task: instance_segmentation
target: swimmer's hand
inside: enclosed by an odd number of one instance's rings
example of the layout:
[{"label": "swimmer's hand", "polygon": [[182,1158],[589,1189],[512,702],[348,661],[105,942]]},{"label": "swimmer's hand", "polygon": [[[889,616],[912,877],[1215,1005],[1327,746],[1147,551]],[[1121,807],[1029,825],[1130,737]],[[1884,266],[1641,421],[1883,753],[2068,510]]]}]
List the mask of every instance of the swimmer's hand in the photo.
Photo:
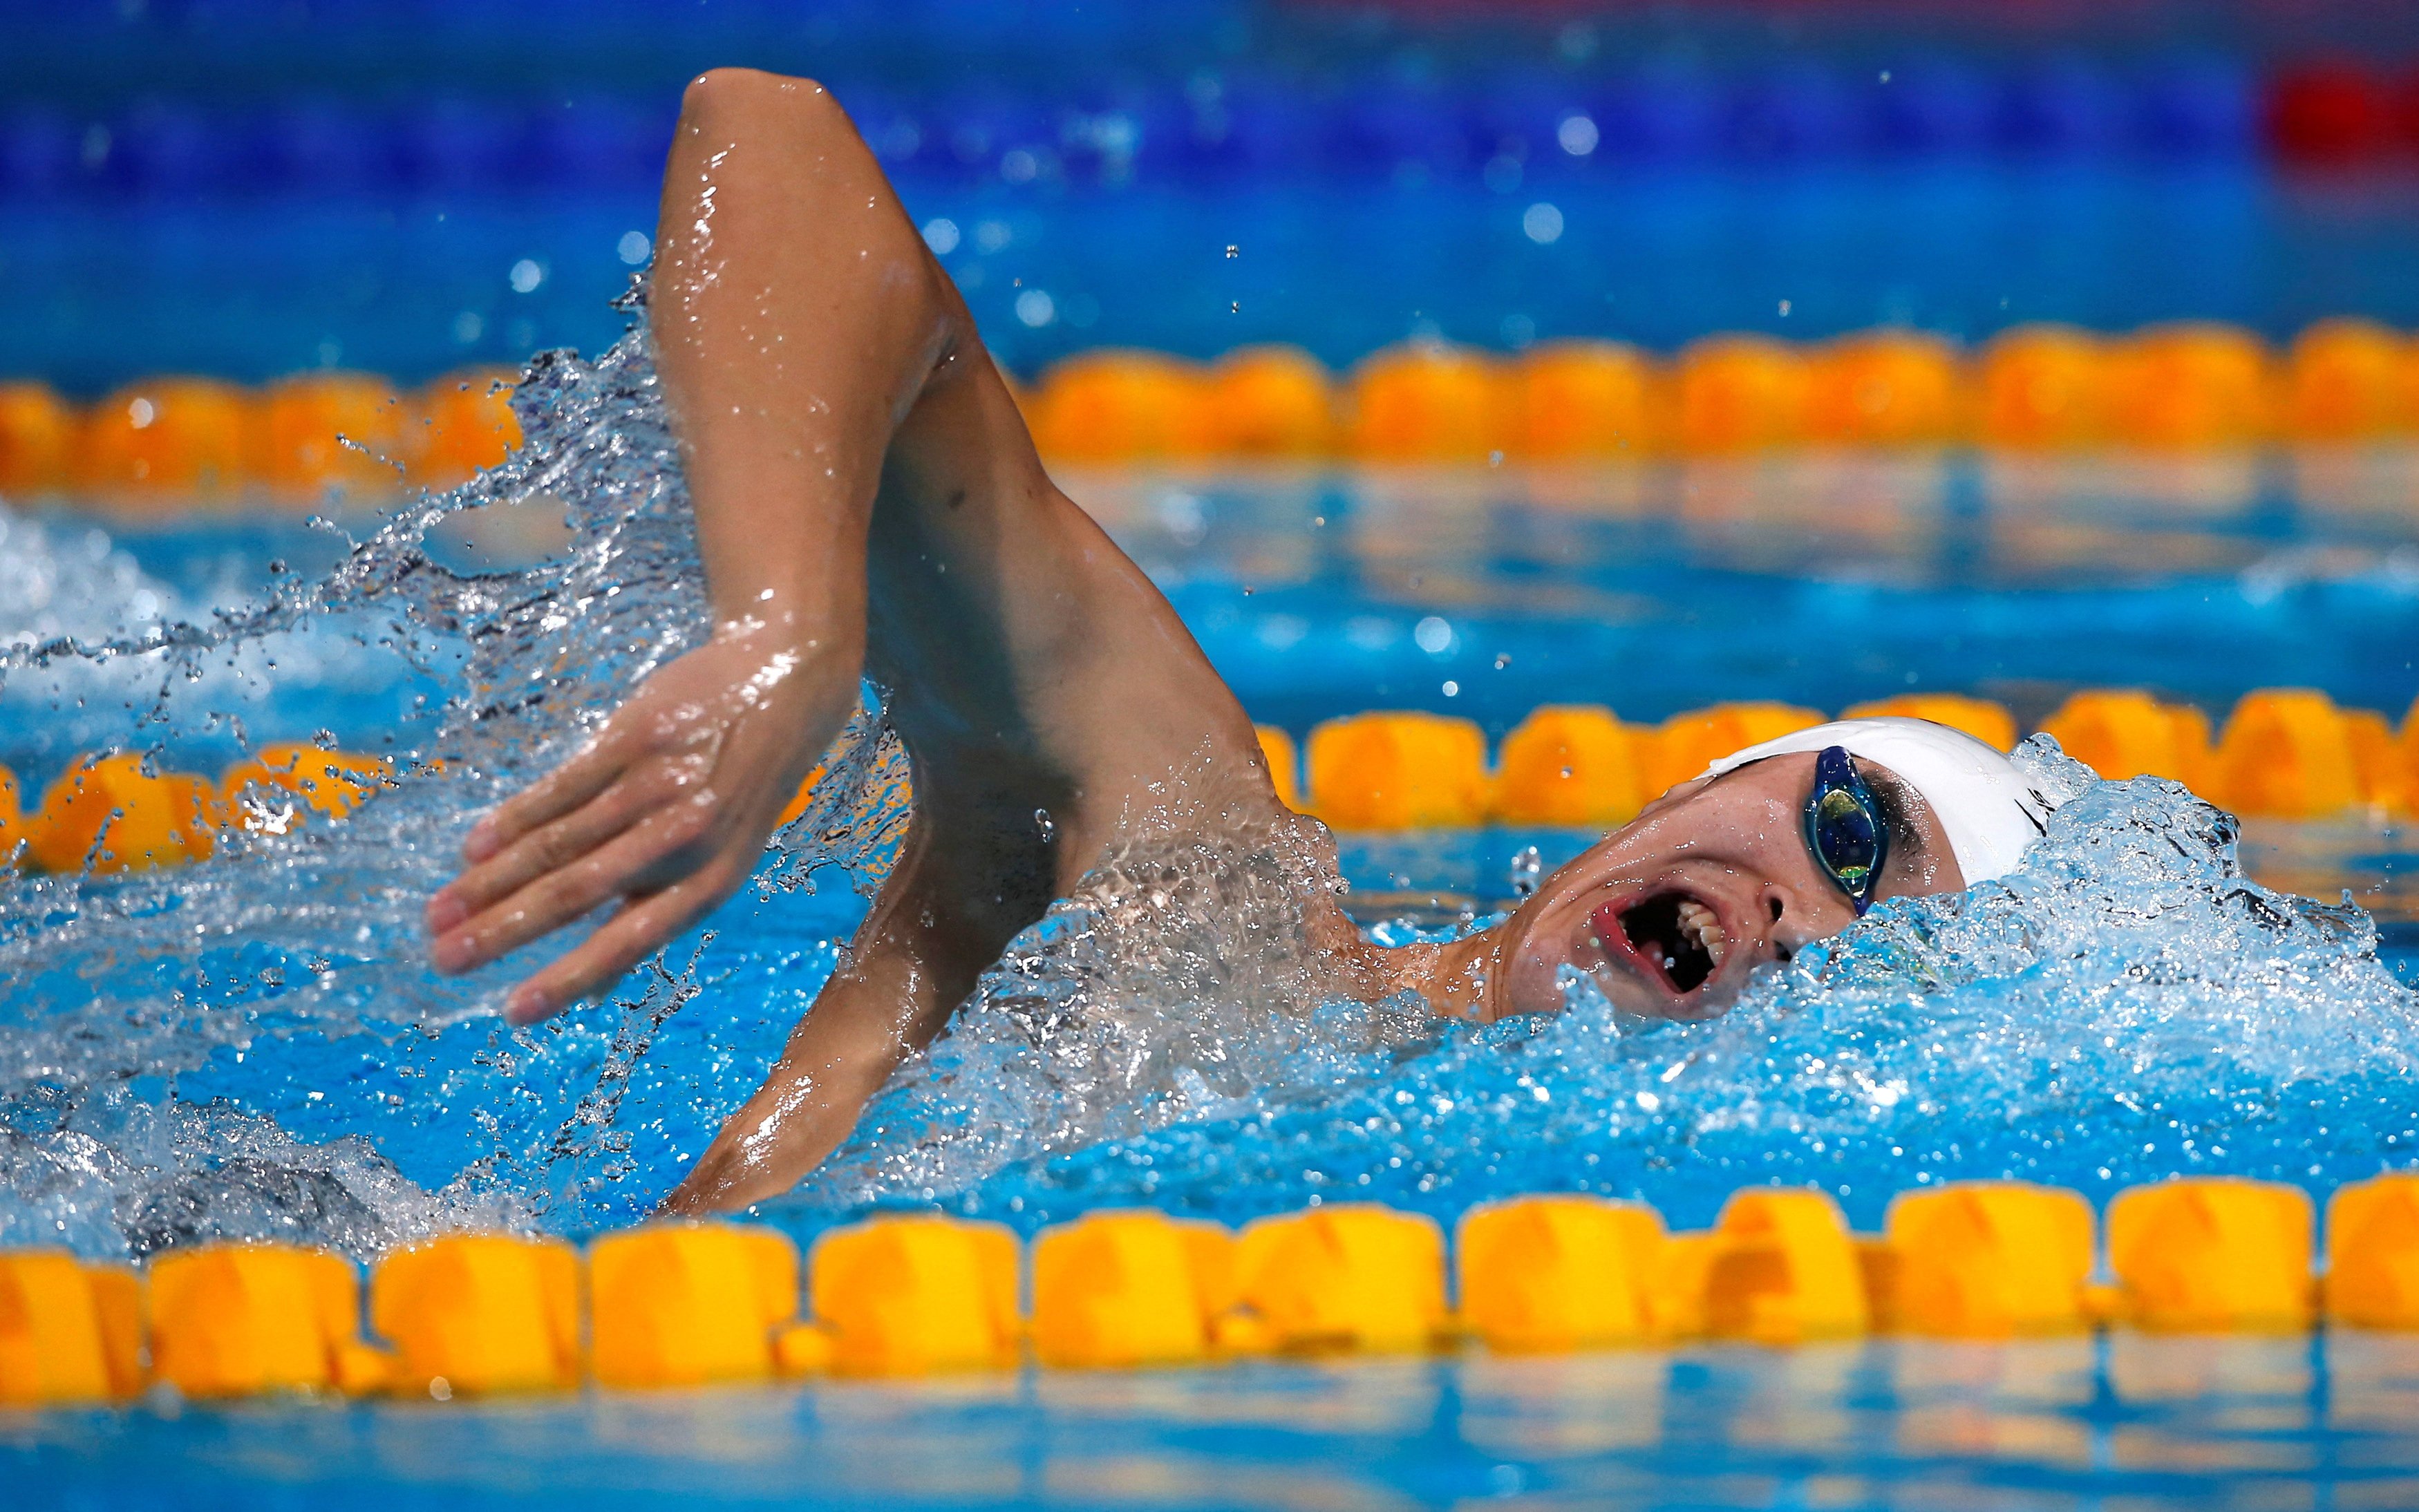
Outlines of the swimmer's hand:
[{"label": "swimmer's hand", "polygon": [[599,991],[707,914],[750,874],[781,811],[857,703],[859,661],[830,647],[784,640],[766,629],[730,627],[645,679],[579,752],[480,820],[464,841],[465,872],[430,900],[425,914],[436,967],[448,974],[470,971],[618,900],[621,906],[591,936],[516,986],[506,1001],[505,1019],[517,1026],[542,1020]]}]

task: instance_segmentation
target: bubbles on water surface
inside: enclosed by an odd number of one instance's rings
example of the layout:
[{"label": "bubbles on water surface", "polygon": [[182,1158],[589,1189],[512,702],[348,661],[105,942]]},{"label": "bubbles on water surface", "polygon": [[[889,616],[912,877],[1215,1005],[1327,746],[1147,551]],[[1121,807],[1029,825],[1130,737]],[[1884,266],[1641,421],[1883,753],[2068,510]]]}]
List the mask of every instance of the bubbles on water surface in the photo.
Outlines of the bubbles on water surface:
[{"label": "bubbles on water surface", "polygon": [[[1063,1140],[1037,1119],[1010,1142],[985,1129],[997,1100],[965,1099],[954,1128],[913,1081],[892,1091],[929,1122],[911,1152],[885,1151],[889,1196],[937,1198],[1034,1225],[1102,1205],[1149,1201],[1232,1220],[1310,1201],[1379,1199],[1449,1217],[1472,1202],[1521,1191],[1577,1190],[1647,1197],[1680,1224],[1704,1224],[1735,1186],[1770,1181],[1822,1184],[1870,1226],[1894,1191],[1926,1182],[1980,1177],[2026,1177],[2095,1193],[2177,1173],[2243,1174],[2322,1187],[2408,1161],[2419,1138],[2419,1029],[2411,997],[2376,959],[2374,928],[2360,911],[2270,891],[2240,874],[2231,820],[2165,781],[2102,782],[2039,737],[2019,757],[2066,804],[2019,872],[1956,896],[1891,901],[1849,933],[1766,973],[1726,1017],[1698,1025],[1623,1019],[1574,973],[1568,1011],[1557,1018],[1433,1030],[1375,1044],[1355,1031],[1276,1050],[1244,1097],[1190,1097],[1183,1068],[1129,1083],[1131,1135],[1086,1124]],[[1030,1057],[1020,1026],[975,1014],[933,1061],[962,1086],[997,1086]],[[845,1163],[809,1181],[795,1199],[802,1222],[886,1193]]]},{"label": "bubbles on water surface", "polygon": [[[216,1233],[314,1239],[361,1251],[453,1221],[532,1221],[569,1228],[634,1215],[629,1134],[612,1126],[640,1061],[669,1010],[707,985],[736,984],[748,1000],[720,1017],[759,1042],[683,1068],[702,1132],[673,1119],[664,1137],[690,1150],[760,1074],[767,1012],[793,1019],[824,972],[851,910],[813,897],[809,873],[828,862],[877,882],[904,822],[904,756],[875,718],[855,720],[827,759],[836,778],[782,836],[740,908],[755,927],[718,951],[691,939],[625,987],[620,1002],[515,1036],[485,1012],[530,963],[511,960],[459,982],[425,969],[420,914],[478,812],[562,755],[610,709],[615,692],[702,638],[707,621],[686,508],[642,332],[590,364],[558,353],[536,361],[515,396],[527,441],[505,465],[452,493],[402,505],[316,581],[295,574],[208,605],[145,600],[157,587],[95,536],[9,517],[11,574],[46,587],[0,627],[0,703],[13,717],[110,722],[106,738],[127,748],[164,750],[245,730],[245,695],[308,653],[396,665],[445,692],[397,731],[397,782],[346,819],[279,837],[229,834],[210,863],[109,877],[7,876],[0,891],[0,1242],[63,1242],[102,1254]],[[566,516],[570,545],[555,558],[516,569],[457,570],[432,555],[429,537],[486,511],[536,507]]]},{"label": "bubbles on water surface", "polygon": [[[1379,1198],[1448,1216],[1480,1198],[1548,1188],[1644,1196],[1691,1224],[1747,1181],[1819,1181],[1870,1223],[1892,1190],[1926,1180],[2010,1174],[2104,1190],[2180,1170],[2252,1174],[2322,1185],[2406,1160],[2419,1109],[2411,997],[2378,963],[2364,916],[2259,888],[2239,873],[2229,821],[2165,783],[2101,784],[2042,744],[2022,758],[2072,795],[2023,870],[1961,897],[1888,903],[1850,933],[1760,980],[1731,1015],[1703,1025],[1625,1022],[1578,982],[1564,1016],[1479,1028],[1437,1026],[1415,1000],[1336,1002],[1303,933],[1303,899],[1335,883],[1333,842],[1306,823],[1237,826],[1213,774],[1172,774],[1167,802],[1008,952],[948,1034],[901,1069],[847,1148],[773,1214],[806,1228],[879,1203],[937,1201],[1030,1226],[1097,1205],[1145,1200],[1234,1220],[1317,1199]],[[804,884],[825,865],[874,886],[906,825],[906,757],[871,714],[844,733],[814,807],[778,837],[753,886],[600,1006],[515,1035],[487,1012],[525,961],[451,982],[422,964],[419,915],[475,814],[583,736],[630,681],[696,642],[706,627],[693,540],[642,335],[593,362],[544,358],[516,396],[528,443],[498,472],[395,512],[324,577],[291,574],[252,601],[177,602],[85,539],[11,518],[57,609],[0,628],[0,706],[66,712],[100,687],[145,691],[113,736],[138,747],[223,730],[290,656],[398,663],[443,695],[398,726],[399,781],[343,824],[234,840],[208,865],[112,878],[11,877],[0,895],[0,1243],[61,1241],[93,1253],[134,1253],[221,1233],[331,1242],[358,1254],[453,1223],[513,1223],[578,1231],[642,1213],[747,1094],[836,961],[861,904]],[[554,508],[570,519],[568,545],[545,563],[473,571],[431,555],[430,532],[503,508]]]}]

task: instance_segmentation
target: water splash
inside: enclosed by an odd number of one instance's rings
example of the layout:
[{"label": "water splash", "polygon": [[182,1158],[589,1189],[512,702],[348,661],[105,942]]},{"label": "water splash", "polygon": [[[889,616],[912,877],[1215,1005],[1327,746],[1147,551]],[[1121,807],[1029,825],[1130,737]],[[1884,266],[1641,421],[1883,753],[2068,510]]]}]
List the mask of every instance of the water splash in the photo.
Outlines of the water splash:
[{"label": "water splash", "polygon": [[[1703,1225],[1735,1186],[1768,1181],[1821,1184],[1870,1226],[1897,1189],[1960,1178],[2023,1177],[2104,1195],[2132,1182],[2195,1171],[2255,1176],[2323,1187],[2411,1160],[2419,1144],[2419,1004],[2377,960],[2375,930],[2359,909],[2275,893],[2241,874],[2232,820],[2174,784],[2151,779],[2104,783],[2037,736],[2017,759],[2066,804],[2019,871],[1960,895],[1890,902],[1846,933],[1765,973],[1727,1017],[1700,1025],[1624,1020],[1576,973],[1560,1018],[1431,1031],[1425,1044],[1351,1045],[1357,1027],[1253,1063],[1266,1078],[1220,1101],[1189,1098],[1178,1058],[1125,1085],[1137,1104],[1169,1111],[1116,1124],[1014,1128],[998,1095],[963,1097],[954,1125],[929,1126],[912,1154],[827,1172],[792,1199],[790,1220],[807,1227],[865,1201],[941,1196],[959,1209],[1034,1226],[1098,1206],[1150,1202],[1232,1221],[1319,1200],[1382,1200],[1450,1218],[1470,1203],[1520,1190],[1591,1191],[1652,1200],[1676,1222]],[[926,1120],[945,1116],[931,1088],[1023,1083],[1015,1070],[1032,1057],[1008,1014],[1001,1028],[970,1017],[910,1104]],[[1053,945],[1037,936],[1004,969],[1024,978]],[[1148,979],[1139,960],[1090,968],[1094,980]],[[1083,949],[1117,954],[1119,932],[1091,929]],[[1198,1007],[1152,997],[1180,1020]]]},{"label": "water splash", "polygon": [[[32,587],[0,632],[0,705],[14,718],[106,726],[110,745],[161,755],[251,735],[245,714],[291,680],[353,675],[437,689],[395,722],[396,781],[345,821],[279,836],[231,834],[210,863],[114,877],[16,876],[0,879],[0,980],[8,982],[0,1041],[0,1242],[51,1242],[110,1254],[209,1234],[314,1239],[360,1252],[449,1223],[502,1221],[574,1228],[632,1215],[644,1197],[616,1189],[629,1136],[609,1128],[633,1067],[671,1009],[757,964],[682,943],[610,1006],[527,1033],[505,1034],[489,1012],[527,958],[452,980],[425,969],[419,918],[475,815],[586,736],[629,683],[700,641],[708,629],[693,533],[643,328],[591,363],[561,352],[538,358],[514,394],[525,442],[503,466],[450,493],[415,500],[386,516],[323,577],[286,576],[252,599],[181,602],[94,532],[5,516],[12,583]],[[825,761],[833,776],[745,899],[758,944],[794,963],[800,921],[822,943],[849,926],[810,903],[816,870],[838,864],[864,889],[878,882],[905,822],[905,761],[894,738],[870,715],[852,721]],[[570,527],[561,553],[516,568],[448,567],[431,543],[492,513],[559,513]],[[733,1103],[755,1073],[743,1055],[693,1088],[702,1119]]]}]

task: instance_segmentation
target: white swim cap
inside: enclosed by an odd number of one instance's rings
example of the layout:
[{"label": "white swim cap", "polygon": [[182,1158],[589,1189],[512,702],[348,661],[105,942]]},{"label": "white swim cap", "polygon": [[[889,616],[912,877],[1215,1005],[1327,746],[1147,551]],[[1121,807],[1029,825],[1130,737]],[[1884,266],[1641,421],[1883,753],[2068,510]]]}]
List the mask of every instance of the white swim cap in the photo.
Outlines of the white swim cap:
[{"label": "white swim cap", "polygon": [[1888,770],[1922,796],[1948,840],[1967,886],[2011,872],[2028,845],[2045,832],[2045,818],[2056,806],[2002,752],[1964,733],[1930,721],[1906,717],[1854,718],[1821,725],[1748,748],[1710,764],[1703,776],[1717,777],[1756,761],[1783,754],[1817,752],[1834,745]]}]

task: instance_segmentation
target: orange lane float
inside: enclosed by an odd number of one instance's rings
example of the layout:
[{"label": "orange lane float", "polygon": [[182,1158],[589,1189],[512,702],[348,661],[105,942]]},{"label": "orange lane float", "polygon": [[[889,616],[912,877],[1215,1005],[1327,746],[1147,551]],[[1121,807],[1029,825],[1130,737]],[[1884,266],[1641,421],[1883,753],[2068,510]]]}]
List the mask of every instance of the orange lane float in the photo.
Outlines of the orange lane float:
[{"label": "orange lane float", "polygon": [[1200,1363],[1214,1353],[1219,1319],[1234,1304],[1235,1242],[1225,1229],[1212,1223],[1178,1221],[1151,1210],[1101,1211],[1040,1232],[1032,1244],[1032,1339],[1035,1356],[1043,1365],[1078,1367],[1121,1367]]},{"label": "orange lane float", "polygon": [[1937,1336],[1995,1338],[2082,1331],[2090,1325],[2088,1286],[2095,1259],[2094,1219],[2090,1205],[2076,1193],[2015,1181],[1976,1181],[1899,1194],[1889,1206],[1880,1254],[1867,1248],[1868,1292],[1877,1330]]},{"label": "orange lane float", "polygon": [[1571,1196],[1522,1197],[1474,1208],[1463,1216],[1456,1235],[1460,1318],[1467,1330],[1488,1348],[1502,1352],[1559,1352],[1650,1342],[1657,1334],[1656,1294],[1668,1239],[1659,1214],[1642,1204]]},{"label": "orange lane float", "polygon": [[[1615,463],[1665,453],[1721,456],[1803,446],[1883,449],[1965,444],[2013,450],[2235,451],[2262,443],[2366,445],[2419,434],[2419,342],[2369,319],[2316,321],[2279,355],[2245,328],[2196,320],[2107,335],[2048,323],[2011,327],[1968,354],[1931,332],[1878,328],[1803,345],[1751,332],[1707,335],[1666,359],[1607,340],[1548,340],[1513,357],[1425,340],[1372,352],[1340,383],[1307,351],[1282,344],[1242,347],[1207,365],[1156,351],[1105,348],[1068,357],[1013,393],[1045,456],[1083,464],[1261,459],[1397,463]],[[311,372],[251,390],[204,378],[153,377],[80,408],[38,383],[0,383],[0,498],[72,491],[160,508],[260,494],[283,500],[377,497],[405,484],[447,488],[501,461],[523,440],[509,402],[516,373],[481,368],[439,378],[405,397],[374,375]]]},{"label": "orange lane float", "polygon": [[1165,460],[1202,456],[1211,449],[1203,375],[1197,364],[1153,351],[1109,348],[1068,358],[1049,370],[1031,400],[1030,417],[1036,447],[1047,456],[1072,462]]},{"label": "orange lane float", "polygon": [[1372,1204],[1325,1204],[1303,1212],[1262,1219],[1247,1226],[1237,1239],[1234,1256],[1235,1306],[1220,1320],[1220,1344],[1241,1352],[1415,1352],[1438,1344],[1447,1323],[1443,1235],[1433,1220]]},{"label": "orange lane float", "polygon": [[2369,320],[2330,318],[2304,329],[2293,341],[2285,364],[2281,418],[2286,434],[2301,441],[2366,441],[2409,432],[2419,416],[2412,411],[2419,393],[2413,387],[2414,355],[2411,343],[2397,332]]},{"label": "orange lane float", "polygon": [[[852,1375],[889,1375],[1004,1368],[1017,1364],[1025,1333],[1018,1307],[1019,1253],[1015,1236],[1004,1226],[919,1215],[880,1218],[827,1232],[817,1241],[812,1257],[811,1291],[816,1367]],[[793,1357],[806,1365],[809,1357],[799,1348]]]},{"label": "orange lane float", "polygon": [[2015,327],[1994,338],[1982,350],[1976,385],[1976,437],[1983,445],[2026,451],[2074,449],[2098,444],[2107,434],[2110,373],[2105,341],[2093,333],[2067,326],[2039,324]]},{"label": "orange lane float", "polygon": [[252,759],[233,764],[223,773],[218,786],[237,823],[246,829],[283,832],[309,810],[329,818],[342,818],[389,781],[393,764],[378,758],[350,754],[299,743],[274,743],[259,747]]},{"label": "orange lane float", "polygon": [[130,385],[94,405],[85,414],[79,437],[72,481],[79,489],[108,499],[180,501],[232,499],[251,483],[253,409],[251,393],[237,385],[203,378],[163,377]]},{"label": "orange lane float", "polygon": [[1502,825],[1608,828],[1628,822],[1654,794],[1646,793],[1641,733],[1620,722],[1610,709],[1590,705],[1550,705],[1533,710],[1501,743],[1490,813]]},{"label": "orange lane float", "polygon": [[398,1390],[444,1398],[462,1392],[477,1395],[577,1387],[582,1377],[578,1255],[566,1242],[500,1234],[447,1235],[391,1252],[372,1273],[370,1313],[373,1330],[395,1347],[393,1384]]},{"label": "orange lane float", "polygon": [[599,1239],[589,1254],[592,1369],[598,1383],[621,1388],[655,1388],[763,1380],[823,1363],[822,1340],[796,1323],[799,1290],[796,1249],[786,1237],[767,1228],[716,1223],[651,1225]]},{"label": "orange lane float", "polygon": [[0,1250],[0,1406],[85,1405],[131,1397],[142,1390],[142,1285],[132,1271],[84,1264],[63,1249]]},{"label": "orange lane float", "polygon": [[1289,808],[1299,810],[1302,806],[1301,793],[1301,757],[1295,743],[1288,732],[1273,726],[1259,725],[1255,727],[1256,735],[1277,797]]},{"label": "orange lane float", "polygon": [[2220,801],[2244,814],[2292,819],[2325,818],[2348,812],[2365,802],[2360,761],[2350,722],[2326,694],[2316,690],[2287,688],[2255,691],[2242,697],[2227,718],[2214,756],[2211,780]]},{"label": "orange lane float", "polygon": [[1895,717],[1920,718],[1957,729],[2002,751],[2011,751],[2019,739],[2013,715],[2003,705],[1993,701],[1949,693],[1903,694],[1854,705],[1843,711],[1841,717]]},{"label": "orange lane float", "polygon": [[490,368],[455,373],[429,382],[415,395],[420,434],[416,440],[407,438],[400,445],[414,461],[413,482],[433,488],[450,488],[500,463],[524,440],[509,400],[518,375],[507,369]]},{"label": "orange lane float", "polygon": [[1207,384],[1209,442],[1219,455],[1249,458],[1320,459],[1332,455],[1335,440],[1334,400],[1330,374],[1312,356],[1294,347],[1273,345],[1240,347],[1223,356],[1211,366]]},{"label": "orange lane float", "polygon": [[190,1396],[220,1397],[331,1388],[349,1393],[380,1389],[389,1380],[393,1358],[361,1340],[358,1282],[351,1262],[327,1252],[270,1243],[208,1243],[162,1256],[148,1268],[152,1368],[159,1379]]},{"label": "orange lane float", "polygon": [[1484,733],[1472,721],[1416,712],[1379,712],[1327,721],[1311,731],[1306,756],[1311,810],[1330,825],[1346,830],[1467,827],[1480,823],[1486,811],[1488,787]]},{"label": "orange lane float", "polygon": [[1614,342],[1556,341],[1533,346],[1515,363],[1507,385],[1506,455],[1529,461],[1564,462],[1641,456],[1655,448],[1660,439],[1661,380],[1651,359],[1637,347]]},{"label": "orange lane float", "polygon": [[2325,1314],[2332,1324],[2359,1328],[2404,1331],[2419,1330],[2419,1174],[2391,1173],[2337,1189],[2326,1209]]},{"label": "orange lane float", "polygon": [[37,381],[0,382],[0,499],[23,501],[57,492],[68,486],[71,459],[77,450],[77,419],[74,409],[51,388]]},{"label": "orange lane float", "polygon": [[1780,702],[1752,701],[1718,704],[1672,716],[1655,731],[1641,794],[1650,798],[1700,776],[1710,763],[1746,748],[1819,724],[1826,718],[1820,712]]},{"label": "orange lane float", "polygon": [[1701,1338],[1784,1348],[1875,1333],[1988,1340],[2123,1328],[2157,1333],[2288,1334],[2332,1326],[2419,1333],[2419,1173],[2393,1172],[2337,1189],[2328,1205],[2327,1272],[2313,1274],[2313,1203],[2299,1187],[2229,1178],[2178,1179],[2119,1191],[2105,1209],[2105,1263],[2114,1286],[2094,1286],[2094,1212],[2079,1193],[2013,1180],[1965,1181],[1900,1193],[1881,1235],[1853,1235],[1824,1191],[1763,1186],[1733,1191],[1711,1230],[1669,1235],[1652,1208],[1577,1194],[1512,1196],[1467,1210],[1454,1231],[1457,1310],[1448,1308],[1444,1232],[1429,1218],[1372,1204],[1332,1204],[1254,1221],[1240,1233],[1150,1210],[1102,1211],[1042,1230],[1029,1246],[1032,1318],[1019,1312],[1020,1243],[1006,1227],[926,1214],[880,1217],[824,1234],[813,1252],[811,1321],[799,1320],[796,1250],[775,1229],[730,1224],[651,1225],[593,1241],[583,1297],[578,1257],[561,1242],[497,1234],[451,1234],[390,1252],[373,1271],[371,1318],[393,1354],[363,1340],[353,1265],[324,1252],[266,1243],[208,1243],[158,1257],[143,1274],[42,1249],[0,1251],[0,1405],[29,1406],[126,1400],[155,1378],[188,1396],[221,1398],[295,1391],[393,1391],[426,1398],[567,1388],[586,1379],[615,1390],[758,1381],[811,1373],[906,1376],[1016,1366],[1120,1368],[1204,1365],[1257,1353],[1405,1353],[1467,1345],[1517,1355],[1651,1347]]},{"label": "orange lane float", "polygon": [[2041,725],[2069,755],[2113,781],[2147,775],[2176,780],[2200,792],[2209,779],[2212,754],[2209,717],[2196,709],[2162,704],[2148,692],[2131,689],[2079,691],[2069,698]]},{"label": "orange lane float", "polygon": [[0,872],[16,866],[26,841],[26,833],[15,773],[0,765]]},{"label": "orange lane float", "polygon": [[1859,447],[1939,446],[1960,439],[1965,432],[1964,376],[1956,349],[1940,337],[1908,331],[1880,331],[1853,334],[1824,345],[1814,352],[1806,404],[1806,432],[1810,440],[1825,444]]},{"label": "orange lane float", "polygon": [[2111,430],[2119,441],[2157,450],[2203,450],[2248,446],[2267,439],[2274,425],[2274,378],[2270,354],[2257,337],[2239,328],[2206,322],[2183,322],[2143,329],[2113,345],[2109,391]]},{"label": "orange lane float", "polygon": [[74,763],[49,789],[38,812],[25,825],[29,859],[42,871],[116,872],[209,857],[216,848],[216,832],[223,817],[223,804],[209,779],[189,774],[149,772],[142,755],[126,754]]},{"label": "orange lane float", "polygon": [[1366,358],[1351,374],[1348,401],[1347,453],[1359,461],[1392,463],[1484,463],[1500,456],[1506,445],[1510,395],[1504,373],[1495,356],[1471,348],[1429,343],[1413,343],[1384,349]]},{"label": "orange lane float", "polygon": [[2180,1179],[2120,1192],[2106,1210],[2109,1266],[2117,1280],[2119,1319],[2135,1327],[2151,1332],[2292,1332],[2307,1328],[2313,1320],[2313,1209],[2308,1196],[2296,1187],[2236,1179]]},{"label": "orange lane float", "polygon": [[1692,1259],[1702,1290],[1691,1310],[1706,1336],[1778,1346],[1866,1334],[1871,1322],[1863,1262],[1834,1199],[1813,1189],[1751,1188],[1733,1193]]},{"label": "orange lane float", "polygon": [[292,376],[270,384],[258,399],[256,476],[273,498],[313,503],[335,497],[377,497],[398,492],[404,481],[407,444],[414,440],[400,395],[384,378],[362,373],[326,372]]},{"label": "orange lane float", "polygon": [[1800,348],[1766,336],[1724,334],[1694,342],[1683,350],[1676,362],[1674,435],[1680,449],[1692,454],[1718,455],[1760,451],[1800,444],[1807,439],[1813,383],[1811,365]]},{"label": "orange lane float", "polygon": [[[1255,733],[1279,798],[1341,830],[1380,832],[1487,825],[1610,830],[1721,755],[1821,722],[1818,710],[1747,701],[1687,711],[1651,728],[1628,725],[1599,704],[1542,705],[1503,736],[1491,770],[1484,732],[1468,719],[1411,711],[1380,711],[1327,721],[1313,730],[1303,752],[1286,730],[1258,726]],[[2147,775],[2177,780],[2212,802],[2251,816],[2303,820],[2411,814],[2419,805],[2419,700],[2397,725],[2375,711],[2341,708],[2316,689],[2261,689],[2243,696],[2214,744],[2206,714],[2136,689],[2085,689],[2072,694],[2041,723],[2070,755],[2111,780]],[[225,825],[281,835],[303,821],[341,817],[395,779],[385,758],[283,742],[228,768],[219,784],[193,774],[149,771],[139,754],[74,762],[28,812],[12,776],[0,767],[0,862],[53,872],[118,872],[210,856]],[[1932,719],[2008,749],[2018,727],[2004,704],[1964,695],[1924,692],[1851,705],[1845,716],[1891,715]],[[780,822],[804,813],[821,769],[804,779]]]}]

